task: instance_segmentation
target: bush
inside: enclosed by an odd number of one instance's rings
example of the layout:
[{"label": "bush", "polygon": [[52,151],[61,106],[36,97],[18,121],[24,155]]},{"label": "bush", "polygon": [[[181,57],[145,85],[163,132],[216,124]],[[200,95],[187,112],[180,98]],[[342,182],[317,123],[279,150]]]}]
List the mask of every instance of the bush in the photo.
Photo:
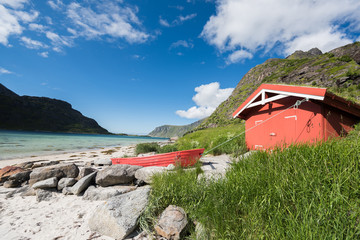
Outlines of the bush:
[{"label": "bush", "polygon": [[158,144],[159,143],[152,142],[154,143],[141,143],[136,145],[136,151],[135,149],[136,155],[143,153],[154,152],[158,152],[158,151],[160,147]]},{"label": "bush", "polygon": [[171,145],[166,145],[160,148],[159,147],[158,153],[165,153],[178,151],[177,145],[175,144],[169,144]]}]

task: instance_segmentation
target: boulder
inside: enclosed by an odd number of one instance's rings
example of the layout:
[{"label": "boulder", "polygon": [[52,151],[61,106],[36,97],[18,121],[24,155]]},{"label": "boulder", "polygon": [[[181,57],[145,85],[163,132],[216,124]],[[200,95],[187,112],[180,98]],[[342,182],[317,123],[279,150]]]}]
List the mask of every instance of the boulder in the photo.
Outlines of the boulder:
[{"label": "boulder", "polygon": [[137,188],[134,186],[122,186],[104,187],[100,187],[90,186],[85,192],[83,196],[84,201],[85,200],[92,200],[90,201],[98,200],[106,200],[112,197],[126,193],[134,190]]},{"label": "boulder", "polygon": [[37,162],[33,163],[32,168],[36,168],[48,166],[55,165],[60,163],[60,161],[45,161],[44,160]]},{"label": "boulder", "polygon": [[112,163],[111,159],[98,159],[94,160],[94,165],[97,166],[108,166],[112,165]]},{"label": "boulder", "polygon": [[14,174],[9,177],[9,180],[13,180],[17,181],[21,183],[28,181],[30,177],[31,171],[22,171],[24,172],[19,172]]},{"label": "boulder", "polygon": [[7,166],[1,169],[0,170],[0,183],[7,181],[10,176],[20,172],[26,171],[24,169],[19,167],[13,166]]},{"label": "boulder", "polygon": [[34,162],[28,161],[29,162],[25,162],[17,164],[14,166],[26,169],[32,168],[32,167],[34,164]]},{"label": "boulder", "polygon": [[94,179],[95,178],[97,173],[95,172],[92,173],[80,179],[76,184],[71,187],[71,191],[73,193],[71,194],[78,195],[86,189],[88,188],[88,187]]},{"label": "boulder", "polygon": [[73,194],[71,190],[71,187],[65,187],[62,189],[62,193],[65,195],[72,195]]},{"label": "boulder", "polygon": [[42,189],[38,189],[37,191],[36,189],[36,199],[38,202],[45,201],[50,201],[50,200],[53,196],[53,191],[46,190]]},{"label": "boulder", "polygon": [[30,175],[29,185],[32,185],[37,182],[43,180],[53,177],[55,177],[58,179],[65,177],[76,178],[79,173],[79,171],[78,167],[74,164],[60,164],[56,165],[44,167],[34,169]]},{"label": "boulder", "polygon": [[110,199],[98,207],[93,214],[89,217],[89,226],[91,230],[110,237],[117,239],[123,239],[135,229],[137,225],[137,221],[139,217],[145,208],[148,202],[148,198],[150,190],[150,187],[142,187],[134,191],[110,198]]},{"label": "boulder", "polygon": [[170,240],[178,240],[180,239],[180,235],[182,231],[186,226],[188,222],[187,221],[187,217],[185,211],[180,207],[172,205],[169,205],[163,212],[160,217],[159,221],[155,226],[155,230],[157,234],[162,236]]},{"label": "boulder", "polygon": [[77,180],[78,180],[98,170],[95,169],[90,167],[84,167],[82,168],[81,168],[78,177],[77,175]]},{"label": "boulder", "polygon": [[65,187],[70,187],[72,186],[77,182],[75,178],[61,178],[58,183],[57,188],[59,191],[63,189]]},{"label": "boulder", "polygon": [[22,185],[21,184],[19,181],[13,180],[9,180],[5,182],[4,181],[3,186],[6,188],[16,188]]},{"label": "boulder", "polygon": [[143,167],[138,166],[128,165],[117,164],[119,165],[113,165],[106,168],[98,172],[97,176],[96,177],[96,184],[101,185],[99,186],[105,187],[113,185],[128,183],[132,182],[135,178],[135,171]]},{"label": "boulder", "polygon": [[20,194],[20,196],[35,196],[35,190],[30,187],[27,185],[24,186],[19,188],[18,188],[12,191],[7,194],[6,193],[6,198],[10,198],[14,196],[16,194]]},{"label": "boulder", "polygon": [[31,186],[35,189],[39,189],[37,188],[41,189],[54,188],[57,186],[58,181],[56,177],[51,177],[53,178],[49,178],[35,183]]},{"label": "boulder", "polygon": [[154,174],[161,173],[165,171],[166,171],[166,167],[153,166],[151,167],[145,167],[138,169],[135,173],[135,177],[136,179],[144,181],[146,183],[151,183],[152,179],[152,177]]}]

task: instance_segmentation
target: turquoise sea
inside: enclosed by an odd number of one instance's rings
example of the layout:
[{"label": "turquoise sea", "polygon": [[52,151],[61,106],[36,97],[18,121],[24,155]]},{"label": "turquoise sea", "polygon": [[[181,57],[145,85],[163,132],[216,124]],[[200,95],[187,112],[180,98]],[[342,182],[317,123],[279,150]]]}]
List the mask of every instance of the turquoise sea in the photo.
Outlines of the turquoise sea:
[{"label": "turquoise sea", "polygon": [[68,152],[73,152],[92,149],[96,149],[104,147],[120,146],[125,146],[138,143],[167,141],[167,138],[138,137],[132,136],[102,135],[86,134],[55,133],[28,132],[0,130],[0,160],[34,156],[47,155]]}]

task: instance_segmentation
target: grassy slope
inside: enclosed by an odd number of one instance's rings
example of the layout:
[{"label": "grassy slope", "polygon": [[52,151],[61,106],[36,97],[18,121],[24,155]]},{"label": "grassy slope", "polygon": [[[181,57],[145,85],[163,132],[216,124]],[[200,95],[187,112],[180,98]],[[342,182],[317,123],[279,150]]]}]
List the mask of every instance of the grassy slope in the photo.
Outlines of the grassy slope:
[{"label": "grassy slope", "polygon": [[[263,83],[270,83],[296,85],[315,87],[326,87],[332,92],[355,102],[360,103],[360,66],[359,64],[360,46],[359,42],[342,47],[321,55],[309,58],[295,59],[290,58],[286,59],[270,59],[263,63],[254,67],[244,76],[236,87],[231,96],[218,107],[213,114],[200,125],[198,129],[221,126],[225,126],[233,123],[232,114],[243,101]],[[353,52],[354,56],[350,56]]]},{"label": "grassy slope", "polygon": [[191,239],[358,239],[360,234],[360,192],[359,188],[360,180],[360,125],[346,139],[334,140],[314,146],[293,146],[283,151],[275,151],[271,154],[264,152],[259,152],[242,161],[235,164],[227,174],[224,180],[216,182],[197,181],[199,170],[187,171],[180,170],[176,173],[159,175],[154,178],[150,200],[150,204],[141,220],[143,227],[152,224],[161,211],[171,204],[183,207],[186,211],[191,222],[195,220],[203,224],[206,230],[201,236],[195,237],[194,227],[190,227]]}]

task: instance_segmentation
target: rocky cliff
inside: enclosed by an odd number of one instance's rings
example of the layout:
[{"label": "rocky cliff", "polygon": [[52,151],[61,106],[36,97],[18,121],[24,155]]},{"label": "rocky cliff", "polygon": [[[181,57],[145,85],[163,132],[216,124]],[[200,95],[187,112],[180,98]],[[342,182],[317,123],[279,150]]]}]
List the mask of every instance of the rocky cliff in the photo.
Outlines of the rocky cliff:
[{"label": "rocky cliff", "polygon": [[222,126],[239,121],[232,119],[232,114],[241,103],[254,91],[263,83],[273,83],[327,88],[334,93],[352,101],[360,103],[360,43],[356,42],[333,50],[324,54],[318,49],[312,49],[308,52],[298,51],[284,59],[270,59],[261,64],[254,67],[244,76],[234,90],[230,97],[219,106],[212,115],[201,124],[197,129],[212,127]]},{"label": "rocky cliff", "polygon": [[199,120],[191,124],[182,126],[166,125],[161,126],[157,127],[151,132],[147,135],[154,137],[163,137],[168,138],[175,137],[179,137],[183,136],[186,132],[188,132],[192,130],[201,124],[203,120]]},{"label": "rocky cliff", "polygon": [[78,111],[73,109],[71,105],[64,101],[42,97],[19,96],[1,84],[0,85],[0,129],[17,130],[42,131],[59,132],[87,133],[110,134],[107,130],[98,125],[96,121],[90,118],[84,116]]}]

